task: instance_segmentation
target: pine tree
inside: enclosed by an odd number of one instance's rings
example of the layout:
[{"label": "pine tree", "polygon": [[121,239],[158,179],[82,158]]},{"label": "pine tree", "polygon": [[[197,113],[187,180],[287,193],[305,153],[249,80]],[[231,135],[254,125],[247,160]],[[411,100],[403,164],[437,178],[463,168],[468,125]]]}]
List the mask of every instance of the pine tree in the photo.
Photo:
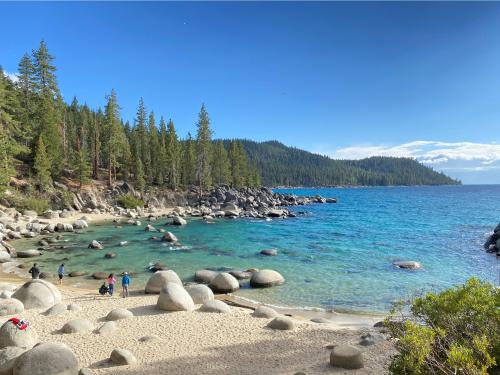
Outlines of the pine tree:
[{"label": "pine tree", "polygon": [[135,161],[135,183],[136,189],[142,193],[144,192],[145,186],[144,172],[140,158],[136,158]]},{"label": "pine tree", "polygon": [[182,178],[182,183],[185,188],[187,188],[195,183],[196,179],[196,162],[195,147],[195,143],[190,133],[189,132],[186,140],[183,145],[183,155]]},{"label": "pine tree", "polygon": [[89,139],[90,153],[92,168],[92,179],[98,179],[99,175],[98,173],[99,167],[99,163],[101,155],[100,125],[99,119],[103,116],[96,113],[92,113],[92,118],[89,122]]},{"label": "pine tree", "polygon": [[203,189],[208,189],[211,185],[211,172],[212,132],[210,128],[210,121],[206,110],[204,104],[203,104],[198,115],[196,149],[196,177],[199,188],[199,193],[201,197]]},{"label": "pine tree", "polygon": [[167,156],[167,144],[168,134],[165,121],[162,115],[160,122],[160,136],[159,134],[160,151],[158,159],[159,159],[158,163],[159,167],[159,183],[164,184],[166,180],[168,175]]},{"label": "pine tree", "polygon": [[[180,169],[180,146],[173,121],[170,119],[168,125],[166,149],[166,157],[167,175],[166,175],[170,188],[175,191],[177,188],[179,183]],[[187,176],[192,176],[193,172],[192,171],[194,160],[192,140],[190,140],[189,150],[188,150],[186,155],[188,160],[186,160]],[[191,183],[191,177],[188,177],[186,186]]]},{"label": "pine tree", "polygon": [[81,147],[79,151],[75,153],[73,162],[75,175],[76,175],[79,183],[79,189],[81,189],[83,185],[89,183],[90,179],[91,169],[87,151],[85,147]]},{"label": "pine tree", "polygon": [[149,118],[149,128],[150,140],[149,149],[151,157],[151,163],[150,174],[148,177],[150,183],[152,182],[161,183],[161,179],[160,156],[160,142],[158,133],[158,129],[156,128],[155,121],[154,113],[151,111]]},{"label": "pine tree", "polygon": [[26,147],[32,141],[34,126],[33,119],[36,112],[35,83],[35,79],[34,75],[35,73],[32,61],[29,55],[25,54],[20,61],[18,67],[18,81],[17,83],[19,99],[21,109],[20,116],[21,125]]},{"label": "pine tree", "polygon": [[213,150],[212,171],[212,175],[213,181],[215,185],[227,184],[230,179],[230,165],[227,152],[222,141],[220,140],[215,143]]},{"label": "pine tree", "polygon": [[34,164],[34,168],[36,172],[36,178],[39,185],[41,191],[45,191],[49,189],[51,185],[52,181],[50,172],[51,166],[51,161],[44,142],[43,136],[41,135],[38,140],[38,144],[35,155]]},{"label": "pine tree", "polygon": [[46,144],[51,145],[47,149],[48,155],[51,162],[51,175],[56,178],[62,169],[63,163],[62,133],[60,127],[61,123],[60,116],[62,102],[55,74],[56,68],[52,63],[54,58],[49,53],[45,43],[42,39],[38,50],[33,52],[33,65],[35,90],[39,95],[34,121],[36,126],[35,132],[38,136],[42,135]]},{"label": "pine tree", "polygon": [[108,178],[108,185],[112,186],[113,178],[116,174],[116,170],[119,166],[119,155],[122,142],[119,116],[119,108],[115,90],[113,89],[110,95],[107,96],[107,103],[105,111],[105,115],[107,139],[106,138],[107,146],[107,156]]},{"label": "pine tree", "polygon": [[138,143],[137,145],[142,164],[143,165],[144,175],[147,177],[151,176],[151,157],[148,130],[146,126],[146,116],[147,116],[143,98],[141,98],[138,106],[136,118],[136,128],[138,139]]},{"label": "pine tree", "polygon": [[0,192],[2,192],[8,185],[11,177],[15,175],[15,171],[14,166],[10,143],[5,130],[3,126],[0,126]]}]

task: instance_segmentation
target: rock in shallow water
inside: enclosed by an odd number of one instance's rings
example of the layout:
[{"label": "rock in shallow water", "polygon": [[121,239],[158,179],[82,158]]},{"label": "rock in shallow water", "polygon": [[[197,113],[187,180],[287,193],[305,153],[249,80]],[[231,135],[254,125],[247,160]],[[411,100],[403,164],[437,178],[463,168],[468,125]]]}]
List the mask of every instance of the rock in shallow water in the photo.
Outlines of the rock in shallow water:
[{"label": "rock in shallow water", "polygon": [[208,284],[220,273],[215,271],[203,269],[204,270],[199,270],[195,272],[195,281],[206,284]]},{"label": "rock in shallow water", "polygon": [[285,280],[281,274],[276,271],[266,269],[253,273],[249,283],[253,287],[262,288],[275,286],[283,284]]},{"label": "rock in shallow water", "polygon": [[397,261],[393,262],[393,264],[396,268],[407,269],[419,269],[421,268],[421,264],[419,262],[413,261]]},{"label": "rock in shallow water", "polygon": [[228,293],[233,292],[239,289],[240,287],[238,280],[234,277],[228,273],[222,272],[215,277],[209,284],[210,288],[216,293]]}]

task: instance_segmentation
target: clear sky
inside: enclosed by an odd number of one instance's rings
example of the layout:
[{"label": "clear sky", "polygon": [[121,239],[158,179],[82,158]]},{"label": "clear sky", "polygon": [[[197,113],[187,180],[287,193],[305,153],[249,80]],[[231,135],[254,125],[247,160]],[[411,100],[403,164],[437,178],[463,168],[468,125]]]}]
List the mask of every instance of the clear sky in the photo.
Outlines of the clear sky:
[{"label": "clear sky", "polygon": [[201,102],[206,104],[217,137],[262,140],[277,139],[286,144],[337,157],[356,158],[377,154],[412,156],[469,183],[500,182],[500,3],[362,2],[341,3],[337,2],[303,3],[299,2],[147,3],[1,3],[0,7],[0,63],[8,73],[15,73],[19,59],[45,39],[58,67],[58,78],[62,93],[68,102],[74,96],[94,107],[103,106],[105,94],[116,88],[124,119],[133,119],[139,98],[143,96],[148,109],[173,120],[182,135],[193,129]]}]

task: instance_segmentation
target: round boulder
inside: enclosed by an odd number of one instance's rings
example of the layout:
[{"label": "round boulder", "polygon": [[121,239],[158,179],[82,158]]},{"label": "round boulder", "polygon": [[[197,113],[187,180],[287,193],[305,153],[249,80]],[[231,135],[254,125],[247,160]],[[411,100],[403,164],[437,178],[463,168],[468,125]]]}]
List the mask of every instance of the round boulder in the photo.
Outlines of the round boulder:
[{"label": "round boulder", "polygon": [[7,298],[3,299],[0,299],[0,316],[5,316],[14,315],[20,313],[24,311],[24,306],[22,302],[14,298]]},{"label": "round boulder", "polygon": [[264,269],[266,270],[261,270],[252,274],[250,281],[250,285],[253,287],[260,288],[270,287],[283,284],[285,280],[281,274],[273,270]]},{"label": "round boulder", "polygon": [[215,271],[203,269],[204,270],[199,270],[195,272],[195,281],[206,284],[209,284],[219,273]]},{"label": "round boulder", "polygon": [[88,248],[97,249],[102,249],[104,248],[102,244],[96,240],[92,240],[90,244],[89,243]]},{"label": "round boulder", "polygon": [[88,273],[84,271],[73,271],[69,273],[69,276],[72,277],[77,277],[84,276]]},{"label": "round boulder", "polygon": [[158,271],[153,274],[148,281],[145,288],[145,294],[159,294],[163,286],[170,282],[182,286],[182,282],[179,277],[174,271],[170,270],[164,271]]},{"label": "round boulder", "polygon": [[112,334],[116,331],[117,327],[116,323],[113,321],[107,321],[109,322],[105,322],[97,331],[97,333],[103,336],[108,336]]},{"label": "round boulder", "polygon": [[74,333],[78,333],[90,331],[94,328],[92,323],[89,320],[85,319],[75,319],[68,322],[63,326],[61,332],[69,334]]},{"label": "round boulder", "polygon": [[133,353],[125,349],[117,348],[112,351],[112,352],[110,356],[110,359],[114,364],[119,365],[131,365],[137,363],[137,360]]},{"label": "round boulder", "polygon": [[193,284],[195,285],[190,285],[185,288],[193,300],[194,304],[202,304],[208,301],[210,301],[214,299],[214,295],[211,289],[207,286],[203,284]]},{"label": "round boulder", "polygon": [[28,350],[25,348],[11,346],[0,350],[0,375],[12,375],[13,367],[16,359],[22,354]]},{"label": "round boulder", "polygon": [[20,355],[15,362],[13,370],[13,374],[18,375],[78,375],[78,361],[75,355],[69,347],[62,343],[56,343],[51,342],[47,343],[43,343]]},{"label": "round boulder", "polygon": [[47,308],[53,306],[61,301],[61,294],[55,286],[49,282],[39,279],[35,279],[27,282],[23,285],[11,296],[21,301],[24,305],[25,309],[40,308]]},{"label": "round boulder", "polygon": [[265,306],[260,306],[256,308],[252,314],[253,317],[262,318],[268,318],[268,319],[277,317],[279,314],[273,309],[269,307]]},{"label": "round boulder", "polygon": [[277,316],[279,317],[275,317],[272,321],[268,323],[267,327],[272,329],[281,330],[293,330],[295,327],[294,321],[291,319],[285,316]]},{"label": "round boulder", "polygon": [[31,348],[35,344],[35,340],[31,326],[26,327],[28,328],[22,329],[18,328],[14,323],[8,320],[0,328],[0,348],[4,348],[6,347],[13,346]]},{"label": "round boulder", "polygon": [[330,362],[331,366],[338,367],[346,369],[359,369],[364,367],[363,360],[362,352],[354,346],[348,345],[338,345],[333,348],[330,357]]},{"label": "round boulder", "polygon": [[228,293],[233,292],[239,289],[240,287],[238,280],[233,276],[225,272],[219,274],[210,282],[209,287],[216,293]]},{"label": "round boulder", "polygon": [[419,262],[413,261],[397,261],[393,262],[393,264],[396,268],[407,269],[419,269],[421,268],[421,264]]},{"label": "round boulder", "polygon": [[180,226],[188,224],[186,223],[188,222],[184,219],[178,216],[174,216],[172,219],[172,224]]},{"label": "round boulder", "polygon": [[169,311],[188,311],[193,310],[194,306],[194,302],[189,294],[182,286],[175,283],[168,283],[162,287],[159,298],[158,297],[157,307],[162,310]]},{"label": "round boulder", "polygon": [[107,278],[109,274],[105,272],[95,272],[92,274],[92,278],[98,280],[103,280],[107,279]]},{"label": "round boulder", "polygon": [[17,251],[17,257],[20,258],[27,258],[36,257],[41,255],[41,252],[35,249],[30,249],[32,250]]},{"label": "round boulder", "polygon": [[129,310],[122,308],[116,308],[111,311],[107,314],[106,319],[108,321],[115,321],[119,320],[132,318],[134,316],[132,312]]},{"label": "round boulder", "polygon": [[51,307],[43,313],[45,314],[43,315],[49,316],[53,316],[61,314],[67,311],[67,305],[63,303],[58,303]]},{"label": "round boulder", "polygon": [[275,249],[263,249],[265,250],[261,250],[260,253],[261,255],[270,256],[276,256],[278,255],[278,251]]},{"label": "round boulder", "polygon": [[83,368],[79,371],[78,375],[93,375],[93,373],[91,369],[89,368]]},{"label": "round boulder", "polygon": [[168,231],[166,232],[165,232],[162,238],[162,241],[169,242],[178,242],[178,240],[176,236],[172,233]]},{"label": "round boulder", "polygon": [[223,301],[217,300],[210,300],[212,301],[207,301],[201,306],[199,310],[200,312],[219,313],[230,313],[231,311],[230,307],[225,303]]}]

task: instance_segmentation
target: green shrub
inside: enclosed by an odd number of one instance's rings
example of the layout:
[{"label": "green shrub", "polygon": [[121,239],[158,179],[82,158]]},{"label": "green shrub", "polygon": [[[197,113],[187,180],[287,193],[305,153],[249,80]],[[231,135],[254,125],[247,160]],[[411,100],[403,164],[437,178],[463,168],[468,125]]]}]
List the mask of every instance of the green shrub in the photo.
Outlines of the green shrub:
[{"label": "green shrub", "polygon": [[117,200],[117,202],[121,207],[129,209],[144,206],[144,201],[135,197],[134,195],[130,194],[120,196]]},{"label": "green shrub", "polygon": [[15,206],[17,210],[21,211],[28,210],[33,210],[40,214],[46,211],[51,207],[48,200],[43,198],[27,197],[23,197],[15,202]]},{"label": "green shrub", "polygon": [[414,300],[410,309],[411,314],[406,314],[402,305],[396,307],[386,321],[392,335],[397,339],[396,346],[400,353],[393,358],[390,368],[391,374],[419,375],[442,374],[454,374],[473,375],[497,373],[500,360],[500,290],[489,283],[472,278],[463,285],[449,289],[438,294],[430,293]]}]

